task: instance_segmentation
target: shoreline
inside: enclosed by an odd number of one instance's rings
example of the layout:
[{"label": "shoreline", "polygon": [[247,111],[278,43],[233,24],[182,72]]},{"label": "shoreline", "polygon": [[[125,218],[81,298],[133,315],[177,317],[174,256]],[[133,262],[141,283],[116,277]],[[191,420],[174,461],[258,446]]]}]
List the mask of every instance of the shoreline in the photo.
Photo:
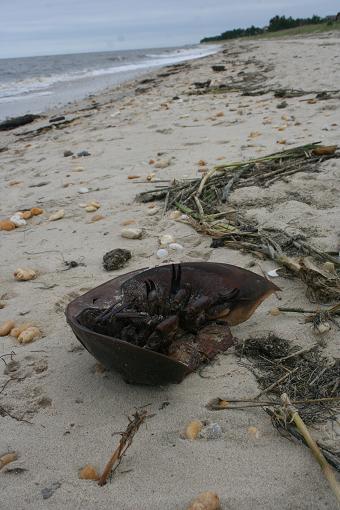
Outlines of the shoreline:
[{"label": "shoreline", "polygon": [[[140,77],[169,66],[184,62],[190,62],[215,53],[221,45],[213,44],[204,47],[198,46],[191,48],[191,54],[184,56],[179,53],[190,49],[186,48],[173,48],[179,54],[166,57],[160,53],[158,60],[155,53],[153,62],[150,55],[149,61],[144,54],[145,62],[131,62],[118,67],[87,70],[87,76],[72,77],[72,73],[68,75],[68,80],[60,81],[56,79],[49,84],[47,88],[42,87],[40,91],[32,89],[27,91],[27,95],[4,98],[0,102],[1,111],[0,120],[25,114],[43,114],[54,108],[62,108],[71,103],[83,100],[89,97],[103,93],[125,83],[136,80]],[[169,51],[169,49],[162,49],[152,51]],[[198,54],[206,52],[206,55],[198,56]],[[68,55],[60,55],[59,57],[68,57]],[[31,57],[43,59],[47,57]],[[70,57],[77,56],[71,53]],[[145,49],[140,51],[149,51]],[[104,66],[105,61],[101,64]]]},{"label": "shoreline", "polygon": [[[1,187],[0,219],[8,218],[17,211],[39,206],[45,212],[12,231],[0,231],[1,261],[0,321],[30,322],[39,327],[43,337],[25,346],[10,336],[0,337],[1,354],[15,353],[11,366],[0,369],[0,408],[1,427],[0,454],[15,450],[19,458],[0,471],[2,510],[38,510],[46,508],[45,494],[51,509],[105,510],[113,506],[119,510],[183,510],[201,491],[210,490],[219,494],[222,510],[266,510],[279,509],[324,510],[335,507],[335,499],[308,449],[281,436],[261,408],[218,412],[207,409],[207,402],[216,397],[231,399],[252,398],[260,389],[253,374],[231,349],[178,385],[147,387],[126,384],[116,372],[104,371],[78,341],[65,321],[65,306],[77,296],[125,272],[167,263],[204,261],[234,264],[261,275],[278,268],[275,262],[225,247],[211,248],[211,236],[203,235],[168,213],[163,215],[164,202],[138,203],[136,194],[185,178],[197,178],[219,163],[246,160],[319,140],[327,146],[339,143],[339,93],[316,98],[317,92],[336,91],[339,82],[340,38],[336,35],[267,41],[236,41],[214,54],[178,67],[153,71],[105,92],[48,112],[47,116],[12,131],[0,132]],[[231,191],[228,205],[262,229],[278,229],[305,239],[318,248],[332,253],[339,249],[340,233],[339,179],[340,157],[322,162],[316,172],[305,170],[265,187],[254,184]],[[317,308],[306,298],[305,285],[297,279],[281,276],[272,280],[282,291],[266,300],[249,320],[231,329],[237,341],[274,334],[306,349],[321,344],[322,353],[331,360],[339,358],[338,332],[335,326],[321,339],[297,314],[271,314],[275,307]],[[100,472],[118,443],[117,433],[126,429],[127,417],[144,405],[153,416],[139,431],[111,482],[102,488],[93,481],[79,479],[79,470],[89,462]],[[218,423],[222,434],[216,439],[183,440],[182,431],[192,419]],[[340,415],[332,421],[311,427],[313,435],[332,450],[340,447]],[[124,268],[109,272],[103,270],[103,255],[114,248],[130,249],[132,256]],[[164,234],[172,235],[183,250],[158,259],[159,239]],[[37,278],[24,282],[15,281],[12,273],[21,266],[36,270]],[[127,239],[121,236],[122,228],[142,228],[142,239]],[[275,97],[275,90],[304,91],[303,95]],[[101,207],[95,212],[86,212],[84,205],[94,201]],[[211,80],[212,91],[193,85]],[[49,216],[62,210],[61,219],[52,222]],[[213,72],[211,65],[225,65],[223,72]],[[64,115],[66,120],[49,123],[51,117]],[[327,75],[321,62],[329,62]],[[90,153],[85,158],[76,155],[83,151]],[[75,155],[65,158],[65,150]]]}]

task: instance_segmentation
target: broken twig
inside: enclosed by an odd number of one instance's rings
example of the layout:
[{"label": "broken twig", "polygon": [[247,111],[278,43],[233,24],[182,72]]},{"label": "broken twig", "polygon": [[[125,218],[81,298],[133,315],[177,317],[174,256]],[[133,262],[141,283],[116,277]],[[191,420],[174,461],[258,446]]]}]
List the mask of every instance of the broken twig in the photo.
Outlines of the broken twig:
[{"label": "broken twig", "polygon": [[133,419],[129,418],[129,423],[125,431],[121,434],[121,438],[118,446],[111,457],[106,465],[102,474],[98,482],[98,485],[101,486],[105,485],[109,476],[119,465],[126,451],[132,443],[134,437],[136,433],[145,420],[147,416],[147,411],[140,411],[142,412],[135,411],[137,412],[133,415]]}]

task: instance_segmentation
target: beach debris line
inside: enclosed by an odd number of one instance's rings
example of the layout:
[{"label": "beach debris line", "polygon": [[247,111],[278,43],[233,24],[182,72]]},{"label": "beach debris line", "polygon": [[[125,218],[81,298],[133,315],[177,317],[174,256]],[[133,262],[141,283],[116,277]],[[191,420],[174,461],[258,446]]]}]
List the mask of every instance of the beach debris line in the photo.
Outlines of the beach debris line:
[{"label": "beach debris line", "polygon": [[117,447],[113,454],[110,458],[105,467],[98,481],[98,486],[104,486],[107,482],[108,478],[113,475],[116,470],[120,464],[127,450],[131,445],[133,441],[135,435],[148,416],[148,412],[145,410],[137,410],[132,416],[128,418],[129,422],[127,427],[125,431],[121,433],[121,438]]},{"label": "beach debris line", "polygon": [[[231,191],[246,186],[254,186],[267,187],[278,180],[288,177],[298,172],[318,171],[320,162],[340,156],[336,145],[321,145],[317,142],[274,153],[264,157],[228,164],[224,163],[213,167],[201,178],[182,181],[174,181],[170,187],[144,192],[137,196],[137,201],[144,202],[165,198],[164,210],[177,209],[182,214],[177,220],[190,225],[198,232],[213,237],[211,248],[225,247],[250,252],[261,258],[266,257],[275,261],[278,265],[283,266],[307,284],[307,297],[314,301],[327,303],[339,299],[340,285],[339,271],[340,267],[340,259],[314,247],[301,236],[291,235],[279,229],[264,229],[244,218],[242,212],[227,204]],[[334,264],[334,270],[330,271],[324,267],[319,270],[319,264],[327,262]]]},{"label": "beach debris line", "polygon": [[2,131],[11,130],[26,124],[31,123],[36,119],[40,118],[42,116],[38,115],[30,114],[26,114],[26,115],[15,117],[10,118],[0,123],[0,131]]},{"label": "beach debris line", "polygon": [[[340,360],[333,360],[323,355],[318,345],[303,350],[299,345],[292,346],[291,342],[272,333],[265,337],[250,338],[235,345],[235,353],[240,356],[240,362],[244,363],[244,357],[249,360],[246,366],[252,371],[261,389],[260,394],[254,397],[254,405],[264,405],[258,398],[265,394],[279,396],[283,393],[287,393],[293,396],[294,403],[298,408],[300,414],[306,423],[320,423],[326,421],[340,411],[339,383],[340,379]],[[232,401],[227,398],[215,403],[210,403],[210,408],[231,408]],[[275,400],[271,398],[271,404],[274,405]],[[246,405],[250,405],[248,399]]]}]

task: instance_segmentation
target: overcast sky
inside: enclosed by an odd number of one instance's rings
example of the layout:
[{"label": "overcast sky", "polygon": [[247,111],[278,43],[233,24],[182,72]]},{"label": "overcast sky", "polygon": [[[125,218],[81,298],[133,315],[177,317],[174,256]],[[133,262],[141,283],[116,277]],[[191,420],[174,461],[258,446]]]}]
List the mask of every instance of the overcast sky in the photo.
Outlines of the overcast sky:
[{"label": "overcast sky", "polygon": [[274,14],[305,17],[317,14],[322,16],[336,13],[339,8],[339,0],[259,0],[0,0],[0,58],[23,56],[141,48],[173,46],[199,42],[202,37],[217,34],[229,29],[251,25],[264,26]]}]

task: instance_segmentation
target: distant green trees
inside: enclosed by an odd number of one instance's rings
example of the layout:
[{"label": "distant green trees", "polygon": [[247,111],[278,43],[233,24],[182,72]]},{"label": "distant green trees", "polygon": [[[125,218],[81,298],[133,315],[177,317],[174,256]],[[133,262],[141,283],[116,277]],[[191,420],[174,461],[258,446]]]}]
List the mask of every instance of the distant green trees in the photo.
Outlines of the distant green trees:
[{"label": "distant green trees", "polygon": [[270,19],[268,26],[263,28],[252,26],[245,29],[241,28],[226,31],[217,36],[207,37],[203,38],[200,42],[202,43],[225,40],[248,36],[251,36],[263,33],[267,31],[277,31],[309,24],[315,24],[327,22],[329,18],[322,18],[316,15],[309,18],[295,18],[276,15]]},{"label": "distant green trees", "polygon": [[275,31],[292,28],[304,25],[321,23],[327,20],[316,15],[309,18],[297,18],[295,19],[291,17],[279,16],[278,15],[270,19],[268,27],[268,31]]}]

